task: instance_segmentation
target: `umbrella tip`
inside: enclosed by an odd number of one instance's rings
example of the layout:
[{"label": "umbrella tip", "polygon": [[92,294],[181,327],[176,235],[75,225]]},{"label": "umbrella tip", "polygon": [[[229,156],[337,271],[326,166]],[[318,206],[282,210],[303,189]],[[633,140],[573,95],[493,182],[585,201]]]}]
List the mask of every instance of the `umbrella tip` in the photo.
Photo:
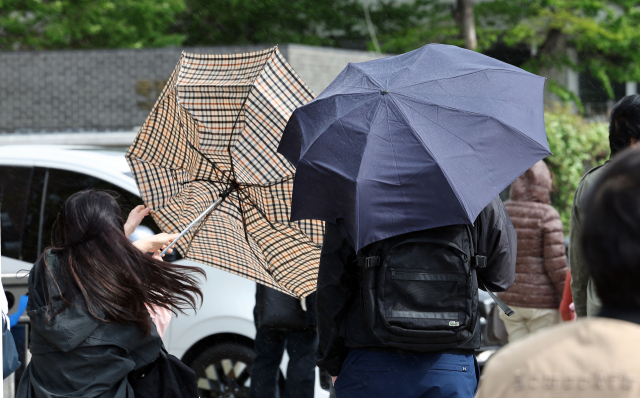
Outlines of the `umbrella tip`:
[{"label": "umbrella tip", "polygon": [[382,95],[389,94],[389,90],[385,89],[386,90],[382,90],[381,93]]}]

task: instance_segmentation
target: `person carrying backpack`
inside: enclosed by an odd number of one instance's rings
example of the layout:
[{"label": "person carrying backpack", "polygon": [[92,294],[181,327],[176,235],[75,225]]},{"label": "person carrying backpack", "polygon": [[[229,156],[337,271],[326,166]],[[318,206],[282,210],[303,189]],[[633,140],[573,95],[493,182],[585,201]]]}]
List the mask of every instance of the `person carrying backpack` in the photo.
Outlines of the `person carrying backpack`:
[{"label": "person carrying backpack", "polygon": [[479,381],[479,370],[473,354],[480,345],[480,335],[477,287],[490,291],[505,291],[514,282],[517,236],[500,198],[495,198],[479,215],[472,225],[453,225],[399,235],[369,244],[357,254],[336,224],[326,223],[318,280],[317,309],[319,344],[317,352],[318,366],[332,375],[337,398],[366,397],[473,397]]}]

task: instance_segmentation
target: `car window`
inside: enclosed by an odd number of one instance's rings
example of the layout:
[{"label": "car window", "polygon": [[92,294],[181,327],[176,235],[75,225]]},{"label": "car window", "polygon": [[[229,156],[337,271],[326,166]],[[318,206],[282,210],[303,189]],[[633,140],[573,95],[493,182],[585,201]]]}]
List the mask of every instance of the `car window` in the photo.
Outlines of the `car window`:
[{"label": "car window", "polygon": [[2,255],[22,261],[22,250],[24,238],[25,226],[27,217],[26,210],[27,201],[33,170],[33,168],[29,167],[0,166],[0,217],[1,239],[1,249]]},{"label": "car window", "polygon": [[[125,221],[129,213],[134,207],[143,203],[139,197],[115,185],[95,177],[80,173],[65,170],[55,169],[48,169],[45,176],[46,184],[46,189],[44,190],[45,200],[44,202],[40,243],[37,248],[39,252],[51,244],[52,228],[63,202],[71,195],[84,189],[92,188],[111,191],[117,194],[116,198],[121,208],[122,214]],[[150,217],[146,217],[141,224],[150,228],[156,233],[161,232]]]}]

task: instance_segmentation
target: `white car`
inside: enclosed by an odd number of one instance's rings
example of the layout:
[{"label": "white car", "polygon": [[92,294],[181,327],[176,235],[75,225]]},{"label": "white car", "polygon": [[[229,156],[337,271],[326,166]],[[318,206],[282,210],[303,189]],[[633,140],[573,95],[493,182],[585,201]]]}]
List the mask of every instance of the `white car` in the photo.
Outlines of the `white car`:
[{"label": "white car", "polygon": [[[83,147],[33,146],[0,146],[1,267],[3,284],[11,305],[10,314],[17,310],[20,296],[26,293],[27,278],[22,277],[31,267],[39,253],[50,244],[51,229],[61,204],[70,195],[87,187],[117,191],[122,209],[130,209],[142,203],[137,187],[126,162],[123,151]],[[205,300],[197,313],[173,318],[163,339],[168,351],[193,368],[197,373],[201,397],[247,397],[250,383],[250,368],[254,354],[253,341],[256,332],[253,317],[256,283],[214,268],[178,258],[177,263],[198,266],[206,271],[207,280],[201,285]],[[152,219],[148,216],[136,232],[142,234],[159,231]],[[315,397],[326,397],[330,394],[321,387],[320,378],[316,368]],[[281,382],[286,378],[286,353],[281,368]],[[325,379],[322,384],[327,387]]]}]

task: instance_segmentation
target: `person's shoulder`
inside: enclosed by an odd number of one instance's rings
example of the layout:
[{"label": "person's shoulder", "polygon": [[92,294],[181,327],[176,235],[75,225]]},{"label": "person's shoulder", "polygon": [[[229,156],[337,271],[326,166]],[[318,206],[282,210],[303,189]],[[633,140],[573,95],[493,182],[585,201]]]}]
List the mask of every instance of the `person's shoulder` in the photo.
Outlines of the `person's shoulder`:
[{"label": "person's shoulder", "polygon": [[584,174],[580,180],[577,190],[577,192],[584,192],[598,177],[604,169],[607,163],[603,164],[595,167],[590,170]]},{"label": "person's shoulder", "polygon": [[640,355],[640,347],[636,343],[640,337],[640,325],[628,322],[604,318],[590,318],[574,322],[568,322],[539,331],[521,340],[511,343],[494,355],[488,362],[484,376],[488,379],[499,378],[507,374],[512,375],[520,370],[544,369],[552,373],[562,374],[576,372],[596,371],[617,363],[621,364],[633,361]]},{"label": "person's shoulder", "polygon": [[491,358],[488,365],[488,369],[496,366],[509,367],[521,365],[536,358],[545,356],[548,351],[553,349],[556,344],[561,344],[562,341],[572,335],[579,322],[572,322],[558,325],[539,331],[525,338],[509,344],[503,348],[493,356]]},{"label": "person's shoulder", "polygon": [[58,252],[57,254],[53,249],[49,249],[42,253],[38,259],[34,264],[32,271],[39,272],[46,267],[49,271],[48,274],[57,274],[58,269],[60,261]]},{"label": "person's shoulder", "polygon": [[[486,220],[498,219],[503,218],[507,216],[505,204],[498,196],[493,199],[480,213],[477,218],[479,222]],[[513,202],[508,205],[513,206]]]}]

